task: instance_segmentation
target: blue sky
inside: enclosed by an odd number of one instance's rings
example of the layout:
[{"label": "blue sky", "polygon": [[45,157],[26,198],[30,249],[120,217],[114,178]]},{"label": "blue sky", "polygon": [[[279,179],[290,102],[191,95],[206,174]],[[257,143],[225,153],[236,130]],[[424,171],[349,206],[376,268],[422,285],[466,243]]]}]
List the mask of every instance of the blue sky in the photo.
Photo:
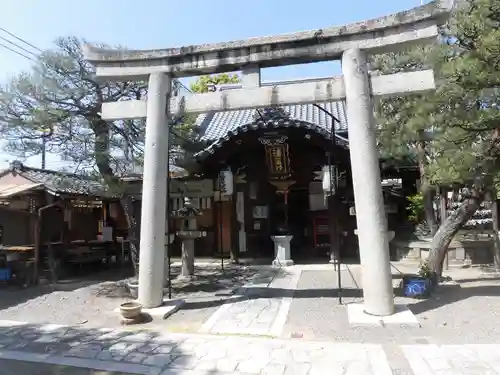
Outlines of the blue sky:
[{"label": "blue sky", "polygon": [[[135,49],[160,48],[232,40],[334,26],[376,17],[420,5],[420,0],[353,0],[349,1],[329,0],[260,0],[244,1],[214,0],[210,1],[194,0],[134,0],[108,1],[90,0],[71,2],[60,0],[3,0],[0,26],[26,40],[40,49],[50,48],[53,40],[59,36],[74,35],[95,42],[124,46]],[[269,69],[263,72],[263,80],[276,80],[335,75],[339,74],[339,65],[334,62]],[[4,84],[13,75],[30,68],[30,61],[0,47],[0,79]],[[57,169],[66,165],[54,155],[49,155],[47,168]],[[0,169],[5,168],[12,158],[0,152]],[[26,163],[35,166],[40,166],[40,158],[32,158]],[[9,37],[1,32],[1,37]]]}]

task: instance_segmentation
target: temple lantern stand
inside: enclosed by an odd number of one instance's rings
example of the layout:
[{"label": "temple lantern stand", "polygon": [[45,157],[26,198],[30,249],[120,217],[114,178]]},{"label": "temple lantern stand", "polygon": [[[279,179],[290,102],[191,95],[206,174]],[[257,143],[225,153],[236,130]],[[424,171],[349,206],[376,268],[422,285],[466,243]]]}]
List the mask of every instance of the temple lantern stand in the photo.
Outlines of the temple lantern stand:
[{"label": "temple lantern stand", "polygon": [[206,237],[206,232],[197,230],[197,217],[201,214],[198,209],[193,206],[189,198],[184,198],[184,206],[174,212],[174,216],[183,220],[182,230],[176,232],[176,234],[182,241],[182,261],[181,272],[178,278],[190,280],[194,278],[194,262],[195,238]]},{"label": "temple lantern stand", "polygon": [[271,236],[274,244],[274,258],[272,265],[276,267],[282,267],[293,266],[294,262],[291,258],[291,254],[290,243],[293,238],[289,231],[288,224],[288,197],[289,187],[296,182],[292,180],[278,180],[269,182],[277,188],[277,194],[283,194],[284,200],[284,218],[285,216],[284,224],[278,228],[275,234]]}]

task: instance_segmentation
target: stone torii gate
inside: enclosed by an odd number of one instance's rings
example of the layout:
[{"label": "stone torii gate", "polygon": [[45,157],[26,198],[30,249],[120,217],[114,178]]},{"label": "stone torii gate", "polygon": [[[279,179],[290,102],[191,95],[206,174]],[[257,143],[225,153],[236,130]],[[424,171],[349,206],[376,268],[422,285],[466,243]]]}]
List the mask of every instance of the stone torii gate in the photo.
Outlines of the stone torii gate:
[{"label": "stone torii gate", "polygon": [[[394,307],[386,223],[374,126],[372,96],[386,96],[428,91],[435,88],[433,70],[377,76],[368,74],[367,55],[388,52],[412,43],[436,42],[438,28],[448,17],[452,7],[452,0],[436,0],[426,5],[377,19],[348,25],[277,36],[255,38],[239,41],[155,50],[110,50],[84,45],[85,58],[95,66],[97,77],[114,81],[149,80],[148,100],[134,100],[102,104],[102,117],[106,120],[146,118],[146,131],[141,224],[139,284],[139,301],[148,309],[162,304],[163,290],[167,180],[168,116],[186,113],[198,113],[334,101],[345,99],[347,104],[348,130],[361,263],[365,313],[384,317],[394,313]],[[294,84],[260,87],[260,69],[265,68],[341,59],[343,76],[316,81],[298,81]],[[242,71],[242,89],[177,97],[172,97],[172,78],[227,72]]]}]

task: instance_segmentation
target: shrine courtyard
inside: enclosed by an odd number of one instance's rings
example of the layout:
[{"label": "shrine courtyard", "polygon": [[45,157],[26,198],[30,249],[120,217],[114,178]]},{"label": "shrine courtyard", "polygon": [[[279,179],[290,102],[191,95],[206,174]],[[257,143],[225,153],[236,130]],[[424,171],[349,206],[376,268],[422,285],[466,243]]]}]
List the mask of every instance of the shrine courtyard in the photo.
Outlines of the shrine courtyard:
[{"label": "shrine courtyard", "polygon": [[[338,284],[338,274],[331,265],[298,265],[280,269],[259,265],[237,266],[225,264],[223,272],[218,262],[197,263],[195,281],[174,283],[172,297],[186,299],[183,307],[165,320],[155,318],[142,324],[123,326],[119,314],[113,311],[120,303],[130,298],[124,288],[125,280],[115,276],[114,281],[104,281],[97,275],[94,280],[75,280],[62,285],[47,285],[21,290],[2,289],[0,296],[0,358],[13,368],[20,371],[39,370],[32,361],[53,365],[64,374],[68,366],[77,366],[82,374],[119,373],[154,374],[173,369],[182,374],[257,373],[269,368],[270,374],[283,374],[287,367],[309,371],[333,366],[356,373],[371,374],[434,374],[444,367],[454,369],[466,364],[482,371],[491,368],[498,362],[498,349],[494,344],[500,339],[500,319],[496,313],[500,307],[500,277],[485,267],[452,267],[444,273],[453,280],[441,285],[430,298],[418,300],[402,297],[397,287],[399,272],[407,273],[416,268],[416,262],[394,262],[392,266],[396,308],[410,307],[402,316],[397,313],[387,321],[351,322],[349,308],[362,302],[359,265],[341,265],[341,291]],[[218,372],[189,372],[193,369],[207,367],[209,359]],[[173,276],[180,272],[179,263],[173,263]],[[246,361],[260,354],[261,361]],[[84,372],[90,367],[96,372]]]}]

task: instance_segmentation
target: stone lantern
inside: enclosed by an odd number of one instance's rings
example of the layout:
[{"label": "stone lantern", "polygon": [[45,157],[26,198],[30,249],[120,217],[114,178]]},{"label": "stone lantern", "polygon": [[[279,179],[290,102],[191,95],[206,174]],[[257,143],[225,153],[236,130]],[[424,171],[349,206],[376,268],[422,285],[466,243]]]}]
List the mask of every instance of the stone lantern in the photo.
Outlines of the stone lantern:
[{"label": "stone lantern", "polygon": [[184,206],[181,208],[173,212],[173,216],[178,219],[182,219],[183,221],[181,229],[175,233],[182,240],[182,262],[180,278],[191,279],[194,275],[194,242],[196,238],[206,237],[206,232],[197,230],[197,217],[201,215],[200,211],[192,205],[191,199],[186,197],[184,200]]}]

